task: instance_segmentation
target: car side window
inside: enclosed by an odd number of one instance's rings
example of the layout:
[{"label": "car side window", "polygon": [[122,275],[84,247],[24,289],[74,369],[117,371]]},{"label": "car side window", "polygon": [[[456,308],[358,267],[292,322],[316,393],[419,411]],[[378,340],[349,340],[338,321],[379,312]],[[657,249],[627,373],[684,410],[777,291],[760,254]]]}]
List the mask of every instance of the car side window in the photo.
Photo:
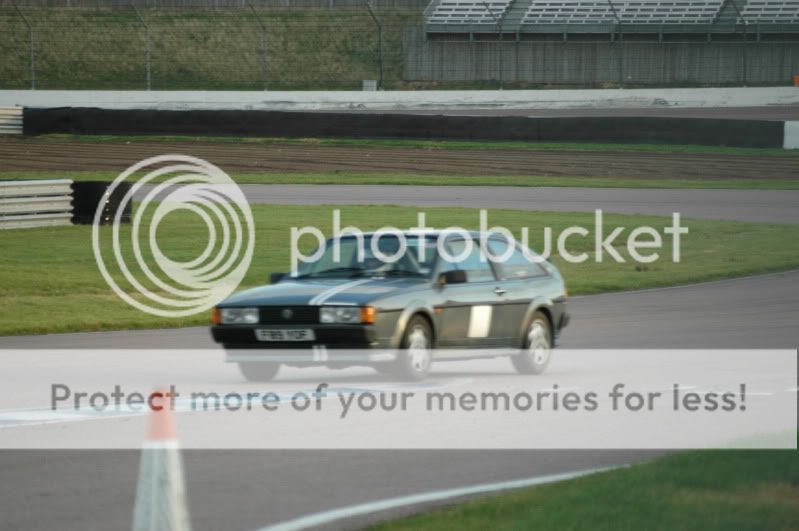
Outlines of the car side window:
[{"label": "car side window", "polygon": [[457,259],[457,260],[450,263],[445,257],[441,256],[441,271],[453,269],[465,270],[468,282],[479,282],[496,280],[491,265],[481,251],[479,242],[471,240],[471,249],[467,252],[468,241],[463,239],[447,241],[447,250],[449,255]]},{"label": "car side window", "polygon": [[546,270],[539,264],[527,258],[518,246],[514,245],[503,238],[501,239],[492,238],[488,240],[488,247],[492,256],[503,258],[508,251],[508,247],[512,245],[513,249],[506,259],[495,262],[497,266],[499,276],[501,280],[510,280],[528,278],[546,275]]}]

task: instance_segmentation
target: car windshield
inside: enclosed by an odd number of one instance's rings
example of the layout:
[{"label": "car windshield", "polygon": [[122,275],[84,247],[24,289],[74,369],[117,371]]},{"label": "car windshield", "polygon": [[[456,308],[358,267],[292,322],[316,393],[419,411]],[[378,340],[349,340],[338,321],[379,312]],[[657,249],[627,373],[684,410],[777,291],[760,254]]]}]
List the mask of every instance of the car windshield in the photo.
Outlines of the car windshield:
[{"label": "car windshield", "polygon": [[369,234],[362,237],[350,236],[327,240],[321,251],[317,249],[314,255],[318,255],[314,260],[300,264],[295,278],[335,276],[355,277],[364,276],[389,276],[430,277],[436,258],[436,242],[434,238],[411,235],[404,235],[405,248],[403,252],[401,238],[395,235],[382,234],[378,239]]}]

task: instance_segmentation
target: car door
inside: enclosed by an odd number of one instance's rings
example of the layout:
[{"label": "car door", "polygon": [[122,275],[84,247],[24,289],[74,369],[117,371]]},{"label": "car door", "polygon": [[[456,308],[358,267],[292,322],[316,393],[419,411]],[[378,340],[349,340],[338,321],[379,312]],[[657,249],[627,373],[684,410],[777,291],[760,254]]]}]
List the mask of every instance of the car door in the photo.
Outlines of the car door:
[{"label": "car door", "polygon": [[450,260],[443,256],[439,256],[439,273],[452,269],[465,270],[467,282],[441,286],[441,300],[436,309],[439,321],[438,332],[438,345],[442,347],[462,347],[471,348],[487,346],[493,344],[491,333],[493,317],[493,304],[497,296],[493,291],[497,282],[492,265],[483,254],[478,241],[472,238],[457,237],[448,239],[445,244]]},{"label": "car door", "polygon": [[519,244],[500,237],[490,237],[487,242],[488,254],[492,261],[497,279],[496,288],[493,292],[495,296],[491,335],[500,346],[514,346],[525,323],[522,322],[533,299],[549,277],[546,269],[526,256]]}]

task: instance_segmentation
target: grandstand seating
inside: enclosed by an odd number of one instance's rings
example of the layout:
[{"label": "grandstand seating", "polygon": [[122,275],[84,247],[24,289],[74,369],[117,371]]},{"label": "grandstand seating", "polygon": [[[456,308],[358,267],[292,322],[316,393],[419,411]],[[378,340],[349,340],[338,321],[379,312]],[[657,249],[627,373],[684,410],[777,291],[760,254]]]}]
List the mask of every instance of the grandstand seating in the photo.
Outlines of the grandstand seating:
[{"label": "grandstand seating", "polygon": [[614,0],[613,3],[617,11],[621,23],[634,24],[711,24],[723,5],[723,0],[687,1],[637,0],[632,1],[628,0],[622,1]]},{"label": "grandstand seating", "polygon": [[627,0],[622,2],[614,1],[613,3],[619,15],[619,21],[623,24],[711,24],[721,8],[724,0],[707,0],[703,2],[688,2],[684,1],[666,2],[659,0],[639,0],[631,1]]},{"label": "grandstand seating", "polygon": [[794,24],[799,23],[799,0],[749,0],[741,11],[741,16],[738,22],[743,22],[763,24]]},{"label": "grandstand seating", "polygon": [[513,0],[441,0],[428,15],[427,22],[431,24],[495,24],[504,14]]},{"label": "grandstand seating", "polygon": [[756,24],[767,31],[769,26],[776,28],[799,24],[799,0],[484,0],[432,0],[425,13],[427,25],[436,26],[438,32],[459,31],[477,31],[471,26],[502,24],[502,31],[541,32],[550,27],[557,32],[566,31],[565,27],[572,27],[567,31],[586,32],[618,31],[618,26],[630,28],[637,32],[664,31],[690,32],[695,31],[730,31],[738,23]]},{"label": "grandstand seating", "polygon": [[711,24],[723,5],[723,0],[687,1],[639,0],[612,0],[611,2],[599,0],[590,1],[584,0],[532,0],[521,24],[602,24],[618,22],[624,24]]},{"label": "grandstand seating", "polygon": [[616,19],[613,9],[607,0],[562,0],[558,1],[544,0],[533,0],[522,20],[522,24],[593,24],[614,23]]}]

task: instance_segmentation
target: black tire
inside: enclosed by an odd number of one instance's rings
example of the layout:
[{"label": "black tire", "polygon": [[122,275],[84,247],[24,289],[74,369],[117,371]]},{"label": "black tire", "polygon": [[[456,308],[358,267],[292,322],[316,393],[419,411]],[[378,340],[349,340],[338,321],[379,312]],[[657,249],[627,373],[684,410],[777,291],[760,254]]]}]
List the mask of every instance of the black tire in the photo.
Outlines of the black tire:
[{"label": "black tire", "polygon": [[511,361],[515,369],[522,374],[540,374],[545,371],[551,359],[552,346],[551,327],[549,320],[544,313],[536,311],[533,316],[525,332],[522,351],[518,354],[512,356]]},{"label": "black tire", "polygon": [[[404,381],[420,381],[426,378],[429,373],[432,362],[433,335],[429,322],[423,317],[415,314],[409,321],[404,332],[398,353],[398,357],[394,363],[392,372],[395,377]],[[427,352],[422,352],[422,347]]]},{"label": "black tire", "polygon": [[280,368],[280,363],[268,362],[239,362],[238,365],[241,373],[247,381],[254,382],[267,382],[273,380]]}]

